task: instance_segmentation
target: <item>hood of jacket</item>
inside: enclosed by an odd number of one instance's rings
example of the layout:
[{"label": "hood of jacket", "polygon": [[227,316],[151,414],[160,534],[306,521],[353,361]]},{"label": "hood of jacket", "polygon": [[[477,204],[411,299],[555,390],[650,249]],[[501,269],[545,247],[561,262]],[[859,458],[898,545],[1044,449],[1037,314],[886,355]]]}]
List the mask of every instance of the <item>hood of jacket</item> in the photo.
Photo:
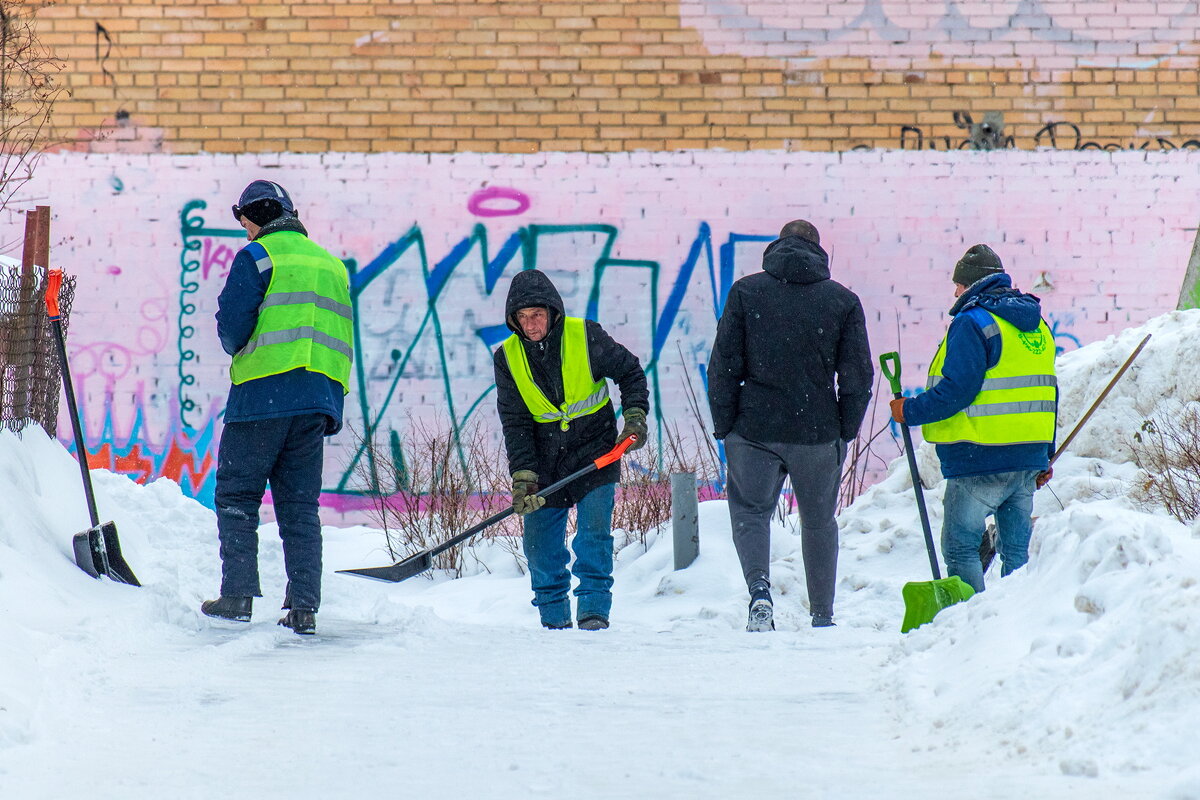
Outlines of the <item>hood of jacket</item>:
[{"label": "hood of jacket", "polygon": [[1024,332],[1036,330],[1041,321],[1040,298],[1034,295],[1021,292],[1012,288],[1012,277],[1005,273],[1000,273],[983,278],[970,286],[956,301],[949,312],[952,317],[977,306],[1002,318]]},{"label": "hood of jacket", "polygon": [[516,322],[515,315],[520,309],[530,307],[546,307],[550,314],[550,330],[554,329],[565,315],[564,304],[558,291],[549,278],[538,269],[520,271],[514,276],[510,284],[505,307],[505,320],[507,327],[520,337],[525,338],[524,333]]},{"label": "hood of jacket", "polygon": [[765,250],[763,258],[763,270],[779,280],[789,283],[808,284],[830,279],[830,274],[827,254],[819,245],[799,236],[786,236],[771,243]]},{"label": "hood of jacket", "polygon": [[308,237],[308,232],[296,216],[284,214],[261,227],[258,233],[254,238],[255,241],[270,234],[285,231],[296,232]]}]

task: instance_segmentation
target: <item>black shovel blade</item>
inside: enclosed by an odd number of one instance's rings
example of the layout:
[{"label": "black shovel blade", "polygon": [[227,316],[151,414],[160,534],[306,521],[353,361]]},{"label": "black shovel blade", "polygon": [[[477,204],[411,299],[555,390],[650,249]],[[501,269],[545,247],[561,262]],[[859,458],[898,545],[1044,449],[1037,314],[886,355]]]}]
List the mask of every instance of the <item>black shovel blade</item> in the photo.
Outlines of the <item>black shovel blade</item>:
[{"label": "black shovel blade", "polygon": [[91,577],[98,578],[104,575],[114,581],[133,586],[142,586],[122,556],[117,530],[114,522],[107,522],[75,535],[72,542],[75,559],[78,566]]},{"label": "black shovel blade", "polygon": [[336,572],[384,582],[396,583],[427,571],[432,567],[432,555],[426,550],[412,555],[390,566],[341,570]]},{"label": "black shovel blade", "polygon": [[98,528],[94,528],[87,531],[75,534],[72,541],[75,560],[79,567],[92,578],[98,578],[106,571],[103,556],[96,552],[92,541],[99,538]]}]

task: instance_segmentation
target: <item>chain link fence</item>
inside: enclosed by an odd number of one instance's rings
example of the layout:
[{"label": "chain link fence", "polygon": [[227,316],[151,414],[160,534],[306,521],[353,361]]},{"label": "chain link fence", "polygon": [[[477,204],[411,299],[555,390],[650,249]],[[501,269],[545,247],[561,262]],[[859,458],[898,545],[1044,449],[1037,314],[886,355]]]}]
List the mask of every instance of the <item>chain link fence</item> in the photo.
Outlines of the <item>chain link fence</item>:
[{"label": "chain link fence", "polygon": [[[61,375],[51,327],[44,304],[43,295],[47,271],[39,266],[24,274],[19,267],[0,264],[0,427],[18,432],[30,422],[38,423],[51,437],[56,436],[56,424],[61,393]],[[65,332],[77,282],[73,277],[66,277],[58,298]]]}]

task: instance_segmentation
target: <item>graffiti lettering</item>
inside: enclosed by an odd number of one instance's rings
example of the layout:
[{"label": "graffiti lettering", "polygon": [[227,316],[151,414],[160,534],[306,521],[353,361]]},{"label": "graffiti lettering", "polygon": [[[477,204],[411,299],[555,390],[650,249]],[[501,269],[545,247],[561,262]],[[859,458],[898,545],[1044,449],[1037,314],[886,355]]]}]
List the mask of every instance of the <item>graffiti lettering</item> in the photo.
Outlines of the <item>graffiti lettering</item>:
[{"label": "graffiti lettering", "polygon": [[[112,73],[107,69],[107,61],[111,54],[113,47],[113,41],[111,36],[107,29],[100,23],[96,21],[95,26],[95,40],[96,58],[99,63],[100,67],[105,83],[111,83],[115,85],[115,79]],[[101,53],[101,41],[102,37],[106,45],[103,53]]]},{"label": "graffiti lettering", "polygon": [[[716,248],[709,224],[701,223],[662,301],[657,289],[663,269],[658,261],[613,257],[619,230],[609,224],[527,225],[503,237],[495,250],[487,228],[478,223],[437,261],[428,259],[424,231],[417,224],[362,265],[354,258],[344,258],[350,271],[355,323],[355,378],[346,417],[357,431],[395,436],[391,426],[405,424],[397,410],[407,386],[418,385],[437,392],[437,402],[456,431],[469,422],[492,392],[491,351],[509,332],[491,319],[476,319],[476,308],[495,291],[503,275],[514,270],[539,268],[558,273],[564,282],[564,296],[592,320],[602,318],[610,285],[645,284],[649,323],[641,350],[650,354],[643,364],[655,395],[652,404],[661,425],[663,412],[658,374],[660,358],[671,331],[686,323],[683,301],[699,280],[711,325],[716,323],[735,275],[740,246],[773,241],[771,235],[732,233]],[[211,335],[211,307],[221,276],[227,275],[235,250],[228,240],[245,237],[242,230],[208,228],[199,215],[207,203],[198,200],[187,203],[180,214],[182,244],[179,302],[179,383],[177,441],[215,444],[210,437],[193,437],[197,416],[212,421],[220,416],[226,384],[223,373],[197,354],[220,350]],[[375,455],[361,447],[338,458],[341,473],[327,490],[327,501],[338,508],[346,504],[329,498],[362,492],[353,485],[361,460]],[[528,208],[530,198],[518,190],[497,188],[474,194],[472,210],[482,216],[499,211],[487,203],[505,199]],[[483,297],[455,283],[471,263],[481,272]],[[403,288],[401,282],[416,278],[427,301],[396,306],[394,296],[408,297],[415,286]],[[196,466],[191,475],[207,475],[204,469],[216,450],[189,451]],[[212,495],[207,476],[200,482],[203,496]],[[573,274],[586,279],[573,287],[566,284]],[[402,463],[404,455],[397,443],[393,457]],[[612,270],[628,271],[628,277],[615,278]],[[565,259],[577,264],[563,273]]]},{"label": "graffiti lettering", "polygon": [[1117,142],[1102,143],[1095,141],[1085,141],[1078,125],[1071,122],[1051,122],[1046,124],[1033,135],[1033,147],[1043,146],[1057,149],[1080,150],[1092,149],[1110,151],[1159,149],[1163,150],[1186,149],[1200,149],[1200,141],[1193,139],[1178,144],[1164,137],[1144,140],[1140,143],[1132,142],[1125,144]]},{"label": "graffiti lettering", "polygon": [[[203,247],[201,265],[201,278],[207,280],[212,277],[223,281],[228,275],[230,267],[237,251],[226,245],[215,241],[211,237],[203,239]],[[212,274],[215,267],[216,275]]]},{"label": "graffiti lettering", "polygon": [[[937,136],[929,135],[921,126],[902,124],[897,141],[898,148],[904,150],[978,150],[1015,149],[1019,146],[1017,137],[1004,134],[1003,116],[996,112],[987,112],[982,123],[975,123],[968,112],[958,111],[952,113],[955,127],[968,130],[968,135],[958,139],[945,135]],[[1027,142],[1030,148],[1048,148],[1064,150],[1100,150],[1109,151],[1132,150],[1149,150],[1200,149],[1200,140],[1192,139],[1179,143],[1165,137],[1159,137],[1123,143],[1116,141],[1104,142],[1085,140],[1079,126],[1073,122],[1057,121],[1044,124]],[[860,143],[850,148],[854,150],[870,150],[870,145]]]}]

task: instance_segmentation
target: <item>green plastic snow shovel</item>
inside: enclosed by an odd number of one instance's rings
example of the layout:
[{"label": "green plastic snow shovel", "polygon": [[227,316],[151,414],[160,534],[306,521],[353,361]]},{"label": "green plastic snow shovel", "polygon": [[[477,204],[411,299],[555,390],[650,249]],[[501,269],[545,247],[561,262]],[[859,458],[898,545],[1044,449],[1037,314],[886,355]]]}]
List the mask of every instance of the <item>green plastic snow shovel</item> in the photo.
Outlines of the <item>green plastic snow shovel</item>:
[{"label": "green plastic snow shovel", "polygon": [[[975,593],[972,587],[957,576],[942,578],[924,500],[921,480],[916,461],[910,432],[907,423],[900,423],[906,454],[934,581],[907,582],[901,591],[905,604],[905,613],[900,632],[905,633],[930,621],[944,608],[971,598]],[[900,380],[901,370],[899,352],[891,352],[880,355],[879,359],[882,371],[890,384],[895,399],[903,398]]]}]

